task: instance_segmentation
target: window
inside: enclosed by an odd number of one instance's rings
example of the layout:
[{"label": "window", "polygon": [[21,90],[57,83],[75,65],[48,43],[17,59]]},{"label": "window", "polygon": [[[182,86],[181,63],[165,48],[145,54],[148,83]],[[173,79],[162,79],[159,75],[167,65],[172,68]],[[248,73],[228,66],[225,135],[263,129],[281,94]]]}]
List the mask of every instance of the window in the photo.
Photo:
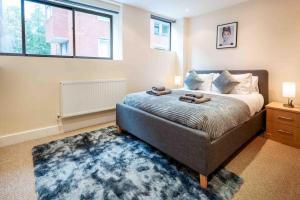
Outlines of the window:
[{"label": "window", "polygon": [[110,11],[114,14],[104,14],[111,13],[107,10],[91,6],[85,6],[84,4],[72,3],[72,4],[47,1],[23,0],[0,0],[0,54],[10,55],[39,56],[77,57],[98,58],[113,59],[113,16],[119,16],[117,11]]},{"label": "window", "polygon": [[56,46],[58,47],[57,51],[59,55],[64,55],[62,56],[67,55],[68,55],[68,48],[69,50],[68,46],[68,42],[62,42],[64,43],[60,43]]},{"label": "window", "polygon": [[168,37],[170,33],[170,28],[169,24],[162,24],[162,35]]},{"label": "window", "polygon": [[[75,11],[75,20],[76,50],[76,55],[82,57],[92,57],[107,58],[111,58],[111,17],[107,16],[102,16]],[[102,43],[101,45],[98,38],[101,38],[101,41],[105,41],[104,47],[102,48]],[[102,49],[100,53],[99,48]]]},{"label": "window", "polygon": [[154,23],[154,34],[158,36],[159,36],[160,32],[160,24],[158,23]]},{"label": "window", "polygon": [[21,4],[20,0],[0,0],[0,53],[18,54],[22,53],[22,35],[21,14]]},{"label": "window", "polygon": [[150,28],[151,34],[150,32],[151,37],[150,40],[150,44],[151,48],[162,50],[166,50],[170,51],[171,49],[171,22],[158,19],[152,16],[150,25],[151,27]]},{"label": "window", "polygon": [[66,44],[73,40],[73,32],[72,27],[73,23],[72,18],[72,10],[65,9],[57,7],[51,6],[46,5],[29,1],[25,1],[25,30],[26,54],[37,55],[44,55],[67,56],[73,56],[73,48],[65,48],[63,52],[62,47],[61,49],[62,44]]},{"label": "window", "polygon": [[97,20],[104,22],[110,22],[110,18],[99,16],[97,16]]},{"label": "window", "polygon": [[105,38],[101,38],[99,39],[98,40],[98,56],[101,57],[109,57],[110,53],[110,40],[109,40]]},{"label": "window", "polygon": [[46,19],[49,20],[52,16],[52,7],[51,6],[47,6],[46,4]]}]

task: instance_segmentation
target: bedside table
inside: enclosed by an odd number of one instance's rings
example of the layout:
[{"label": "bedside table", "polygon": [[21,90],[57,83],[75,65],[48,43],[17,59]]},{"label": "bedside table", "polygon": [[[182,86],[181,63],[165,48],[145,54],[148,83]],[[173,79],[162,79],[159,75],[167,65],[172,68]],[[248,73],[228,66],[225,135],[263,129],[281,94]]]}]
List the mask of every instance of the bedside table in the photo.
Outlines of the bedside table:
[{"label": "bedside table", "polygon": [[272,102],[266,106],[267,110],[267,138],[269,138],[285,144],[299,148],[300,148],[300,108],[298,107],[292,108],[288,108],[283,106],[283,103],[276,102]]}]

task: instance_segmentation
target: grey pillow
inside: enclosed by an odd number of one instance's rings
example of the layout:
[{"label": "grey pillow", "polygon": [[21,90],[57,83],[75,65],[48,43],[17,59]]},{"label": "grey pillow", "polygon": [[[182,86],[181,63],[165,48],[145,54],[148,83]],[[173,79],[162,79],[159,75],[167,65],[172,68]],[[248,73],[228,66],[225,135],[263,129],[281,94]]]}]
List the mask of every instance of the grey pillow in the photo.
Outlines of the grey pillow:
[{"label": "grey pillow", "polygon": [[227,94],[231,92],[234,88],[235,86],[239,84],[239,82],[233,78],[233,76],[227,71],[223,71],[217,79],[213,81],[213,83],[219,91],[223,94]]},{"label": "grey pillow", "polygon": [[189,89],[193,90],[197,90],[200,86],[200,85],[203,81],[199,78],[198,74],[194,71],[191,71],[187,77],[185,78],[184,82],[187,86]]}]

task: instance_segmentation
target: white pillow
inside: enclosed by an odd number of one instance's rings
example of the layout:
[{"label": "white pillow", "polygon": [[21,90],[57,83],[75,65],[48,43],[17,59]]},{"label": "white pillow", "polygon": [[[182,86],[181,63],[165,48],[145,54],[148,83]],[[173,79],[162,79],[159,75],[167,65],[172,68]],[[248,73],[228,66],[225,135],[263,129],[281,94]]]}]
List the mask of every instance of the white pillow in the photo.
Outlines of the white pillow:
[{"label": "white pillow", "polygon": [[232,74],[233,78],[239,82],[240,82],[239,84],[235,86],[233,90],[232,89],[231,94],[249,94],[251,93],[252,85],[252,75],[251,73],[247,73],[245,74]]},{"label": "white pillow", "polygon": [[[221,93],[216,86],[212,83],[212,91],[217,93]],[[213,73],[213,81],[215,81],[220,75],[220,73]]]},{"label": "white pillow", "polygon": [[252,83],[251,92],[254,93],[259,93],[259,89],[258,84],[259,79],[258,76],[252,76]]},{"label": "white pillow", "polygon": [[200,84],[200,86],[199,90],[207,91],[211,91],[213,79],[213,74],[198,74],[198,76],[203,82],[204,80],[204,82]]},{"label": "white pillow", "polygon": [[[207,91],[211,91],[212,84],[213,78],[213,74],[198,74],[198,76],[203,82],[198,89],[199,90]],[[189,88],[185,85],[187,84],[184,84],[184,88],[187,89]],[[190,74],[188,73],[187,73],[186,77]]]}]

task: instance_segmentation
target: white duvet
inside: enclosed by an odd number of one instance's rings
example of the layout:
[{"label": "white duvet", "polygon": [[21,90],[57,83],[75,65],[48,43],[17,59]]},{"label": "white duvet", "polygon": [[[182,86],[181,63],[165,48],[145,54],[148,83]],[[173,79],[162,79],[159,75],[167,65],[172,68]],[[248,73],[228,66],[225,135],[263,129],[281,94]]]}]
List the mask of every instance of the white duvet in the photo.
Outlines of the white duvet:
[{"label": "white duvet", "polygon": [[242,101],[248,105],[250,112],[251,116],[255,115],[255,113],[259,112],[263,107],[264,103],[264,99],[263,96],[259,93],[255,92],[250,94],[222,94],[214,92],[205,91],[199,90],[191,90],[184,88],[180,88],[183,90],[189,91],[194,93],[213,94],[222,96],[226,96],[238,99]]}]

